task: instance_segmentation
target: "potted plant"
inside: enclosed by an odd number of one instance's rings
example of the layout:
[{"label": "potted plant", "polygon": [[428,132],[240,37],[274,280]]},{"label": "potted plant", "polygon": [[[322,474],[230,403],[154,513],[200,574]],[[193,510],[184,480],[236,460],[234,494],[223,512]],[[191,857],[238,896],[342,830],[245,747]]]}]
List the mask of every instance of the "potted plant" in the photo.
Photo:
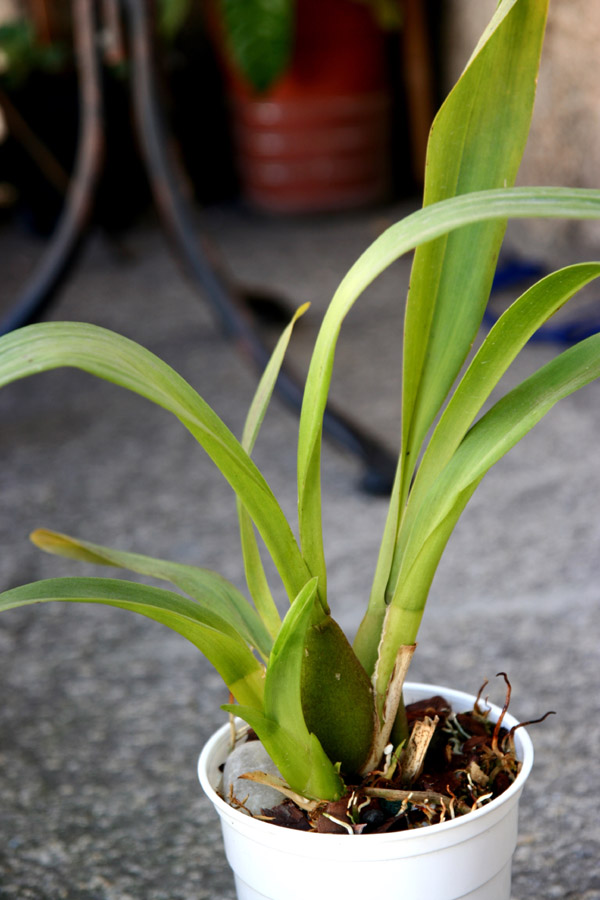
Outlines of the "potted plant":
[{"label": "potted plant", "polygon": [[[362,830],[361,811],[371,797],[399,805],[391,817],[414,815],[419,826],[431,818],[436,824],[397,834],[387,831],[353,841],[346,835],[299,834],[249,817],[213,794],[227,742],[219,733],[201,754],[200,777],[219,809],[232,862],[241,836],[253,846],[240,852],[239,898],[305,896],[318,859],[330,861],[319,883],[350,897],[362,897],[373,878],[401,886],[403,897],[507,899],[510,892],[510,859],[515,842],[516,804],[531,762],[530,741],[502,709],[487,717],[481,703],[444,689],[445,700],[432,702],[436,689],[404,684],[428,592],[450,532],[485,473],[561,399],[600,375],[600,334],[572,346],[481,413],[503,374],[536,330],[582,287],[600,276],[600,262],[581,263],[548,275],[518,298],[494,325],[451,393],[482,319],[507,217],[600,218],[600,191],[512,187],[527,136],[547,10],[546,0],[502,0],[460,79],[437,116],[430,137],[424,207],[384,232],[351,268],[329,306],[317,338],[308,373],[298,439],[299,542],[251,454],[295,322],[305,309],[301,306],[278,343],[257,390],[240,443],[190,385],[161,360],[128,339],[91,325],[55,322],[27,327],[0,340],[0,384],[60,366],[75,366],[134,391],[173,413],[197,439],[237,495],[242,549],[252,607],[234,585],[206,570],[120,551],[46,531],[34,533],[34,541],[45,550],[76,559],[124,568],[169,581],[189,596],[115,579],[59,578],[21,586],[0,594],[0,609],[53,600],[102,603],[135,611],[171,627],[198,647],[216,668],[237,702],[224,708],[249,724],[280,774],[256,777],[308,810],[312,819],[328,815],[343,832]],[[415,249],[404,331],[402,440],[397,473],[370,599],[353,647],[330,614],[321,526],[320,462],[322,421],[342,321],[365,287],[396,258]],[[485,747],[479,760],[462,760],[470,805],[454,791],[415,788],[438,717],[450,731],[449,745]],[[269,553],[291,604],[282,622],[263,569],[256,530]],[[473,706],[481,734],[456,730],[445,703],[449,698],[458,717]],[[372,854],[377,875],[361,873],[359,859]],[[248,870],[254,856],[269,887]],[[425,699],[426,718],[416,715],[413,701]],[[299,874],[292,870],[288,852],[298,858]],[[416,860],[425,858],[425,875]]]},{"label": "potted plant", "polygon": [[390,92],[385,27],[397,24],[398,10],[396,3],[366,3],[353,0],[286,0],[273,4],[222,0],[206,4],[207,20],[224,76],[237,167],[245,199],[260,210],[279,213],[300,213],[339,210],[381,201],[390,190]]}]

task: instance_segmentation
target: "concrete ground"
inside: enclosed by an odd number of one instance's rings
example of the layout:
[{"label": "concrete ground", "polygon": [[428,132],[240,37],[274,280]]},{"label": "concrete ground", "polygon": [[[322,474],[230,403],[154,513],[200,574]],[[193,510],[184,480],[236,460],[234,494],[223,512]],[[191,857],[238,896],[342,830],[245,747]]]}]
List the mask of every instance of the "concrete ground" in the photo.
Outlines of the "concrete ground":
[{"label": "concrete ground", "polygon": [[[195,764],[202,743],[225,718],[218,706],[228,699],[219,679],[192,646],[156,624],[126,612],[98,607],[50,606],[5,612],[0,620],[0,899],[18,900],[233,900],[233,882],[223,856],[218,822],[196,783]],[[529,720],[553,709],[558,714],[532,730],[537,760],[522,802],[520,838],[514,861],[513,893],[516,900],[600,900],[600,650],[600,383],[565,400],[485,478],[452,538],[432,590],[410,678],[475,691],[487,676],[491,700],[504,697],[498,670],[508,671],[513,687],[512,713]],[[0,586],[4,589],[39,578],[94,570],[43,555],[27,542],[28,532],[41,525],[109,545],[214,568],[242,585],[234,505],[230,491],[184,429],[165,413],[119,389],[73,371],[60,371],[24,381],[0,391],[1,502]],[[139,340],[176,367],[239,434],[256,375],[222,338],[207,309],[181,277],[158,228],[148,223],[131,233],[118,249],[95,236],[49,317],[92,321]],[[386,209],[348,216],[296,221],[263,219],[235,209],[217,208],[206,213],[205,225],[238,279],[283,293],[293,307],[308,299],[314,305],[299,327],[290,355],[302,370],[323,309],[345,270],[362,250],[401,210]],[[403,261],[369,290],[348,319],[339,348],[333,392],[339,403],[394,448],[398,438],[401,313],[409,266]],[[333,610],[350,634],[356,628],[366,601],[385,513],[385,501],[359,491],[360,466],[352,456],[328,445],[324,458],[325,525]],[[255,453],[285,510],[294,517],[296,417],[275,400]],[[42,248],[13,229],[0,232],[2,308],[6,309]],[[555,344],[531,343],[506,381],[510,385],[559,351]]]}]

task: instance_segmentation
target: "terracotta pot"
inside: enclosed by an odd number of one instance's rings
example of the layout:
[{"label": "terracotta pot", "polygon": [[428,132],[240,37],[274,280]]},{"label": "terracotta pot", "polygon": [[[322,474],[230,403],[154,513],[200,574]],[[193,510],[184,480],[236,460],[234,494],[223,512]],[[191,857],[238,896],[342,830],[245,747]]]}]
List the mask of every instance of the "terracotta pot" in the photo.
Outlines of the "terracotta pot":
[{"label": "terracotta pot", "polygon": [[[230,734],[229,726],[225,725],[207,743],[199,758],[198,771],[201,784],[221,819],[226,855],[234,873],[238,900],[304,900],[308,897],[342,897],[346,900],[362,900],[375,894],[388,900],[510,900],[511,863],[517,839],[518,802],[533,762],[533,748],[528,734],[521,728],[515,734],[516,747],[522,766],[518,777],[502,795],[474,812],[444,823],[404,832],[353,836],[294,831],[262,822],[230,807],[217,793],[221,775],[219,767],[227,756]],[[408,703],[440,693],[450,702],[455,712],[471,710],[476,698],[464,693],[433,685],[406,683],[405,698]],[[517,724],[512,716],[506,715],[504,723],[509,728]],[[491,720],[496,721],[501,709],[492,705]]]},{"label": "terracotta pot", "polygon": [[384,36],[367,7],[352,0],[298,0],[294,54],[289,70],[266,94],[258,95],[246,84],[223,54],[232,118],[237,163],[245,198],[260,210],[291,213],[336,210],[372,203],[385,198],[389,181],[389,130],[390,102]]}]

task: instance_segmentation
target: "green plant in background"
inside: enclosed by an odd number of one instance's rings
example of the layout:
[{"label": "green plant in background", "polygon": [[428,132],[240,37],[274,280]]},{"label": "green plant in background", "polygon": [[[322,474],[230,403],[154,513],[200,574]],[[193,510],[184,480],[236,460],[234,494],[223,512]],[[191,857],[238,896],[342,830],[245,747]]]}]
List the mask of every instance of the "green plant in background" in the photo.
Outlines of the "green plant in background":
[{"label": "green plant in background", "polygon": [[184,26],[191,9],[191,0],[159,0],[155,5],[155,12],[158,32],[167,40],[173,40]]},{"label": "green plant in background", "polygon": [[[514,358],[542,324],[584,286],[600,275],[600,262],[581,263],[548,275],[518,298],[489,332],[452,394],[452,388],[468,355],[484,314],[507,218],[516,217],[600,218],[600,191],[513,187],[529,128],[548,0],[502,0],[460,79],[435,119],[429,143],[424,207],[384,232],[351,268],[331,301],[318,335],[307,378],[298,439],[299,541],[265,479],[250,457],[299,310],[281,338],[260,383],[240,443],[194,389],[160,359],[130,340],[92,325],[73,323],[34,324],[0,340],[0,384],[60,366],[74,366],[132,390],[173,413],[199,442],[236,493],[250,604],[237,588],[214,572],[106,548],[47,531],[34,532],[33,541],[45,550],[82,561],[120,567],[168,581],[187,595],[114,579],[64,577],[22,586],[0,595],[0,609],[55,600],[103,603],[136,611],[179,632],[202,651],[219,672],[237,702],[225,707],[243,717],[255,730],[292,789],[308,798],[334,799],[344,791],[344,777],[375,768],[391,735],[396,743],[404,738],[402,687],[432,579],[450,533],[482,477],[560,399],[600,376],[600,334],[591,336],[561,354],[480,414],[483,406]],[[353,648],[330,616],[321,520],[320,459],[323,415],[342,321],[365,288],[400,255],[415,250],[404,328],[401,450],[371,596]],[[273,561],[291,605],[282,622],[263,570],[257,532]]]},{"label": "green plant in background", "polygon": [[265,91],[284,73],[291,59],[294,33],[295,0],[249,0],[245,3],[238,0],[219,0],[217,7],[222,20],[226,44],[241,73],[258,92]]},{"label": "green plant in background", "polygon": [[59,71],[68,59],[68,53],[65,47],[59,43],[43,44],[38,41],[34,26],[26,19],[18,18],[0,25],[0,77],[8,87],[16,87],[26,80],[32,71],[40,71],[48,73]]},{"label": "green plant in background", "polygon": [[[284,74],[291,61],[293,51],[298,0],[215,0],[222,21],[225,40],[233,61],[246,81],[258,92],[265,92]],[[400,27],[401,19],[397,0],[346,0],[350,3],[362,3],[367,5],[382,28],[387,29]],[[180,5],[186,0],[161,0],[165,8]]]}]

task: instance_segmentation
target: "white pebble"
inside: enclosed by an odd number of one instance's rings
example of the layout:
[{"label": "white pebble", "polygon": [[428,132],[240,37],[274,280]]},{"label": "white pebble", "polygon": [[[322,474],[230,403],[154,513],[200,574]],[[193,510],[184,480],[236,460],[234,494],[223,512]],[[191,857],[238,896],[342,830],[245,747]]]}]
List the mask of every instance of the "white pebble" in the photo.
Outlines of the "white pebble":
[{"label": "white pebble", "polygon": [[224,797],[228,799],[231,793],[236,800],[244,803],[245,808],[255,815],[260,813],[263,808],[271,808],[281,803],[285,798],[283,794],[271,787],[244,779],[239,779],[240,775],[254,771],[259,771],[274,775],[280,776],[279,771],[268,755],[262,744],[257,740],[237,745],[229,756],[225,764],[223,779]]}]

